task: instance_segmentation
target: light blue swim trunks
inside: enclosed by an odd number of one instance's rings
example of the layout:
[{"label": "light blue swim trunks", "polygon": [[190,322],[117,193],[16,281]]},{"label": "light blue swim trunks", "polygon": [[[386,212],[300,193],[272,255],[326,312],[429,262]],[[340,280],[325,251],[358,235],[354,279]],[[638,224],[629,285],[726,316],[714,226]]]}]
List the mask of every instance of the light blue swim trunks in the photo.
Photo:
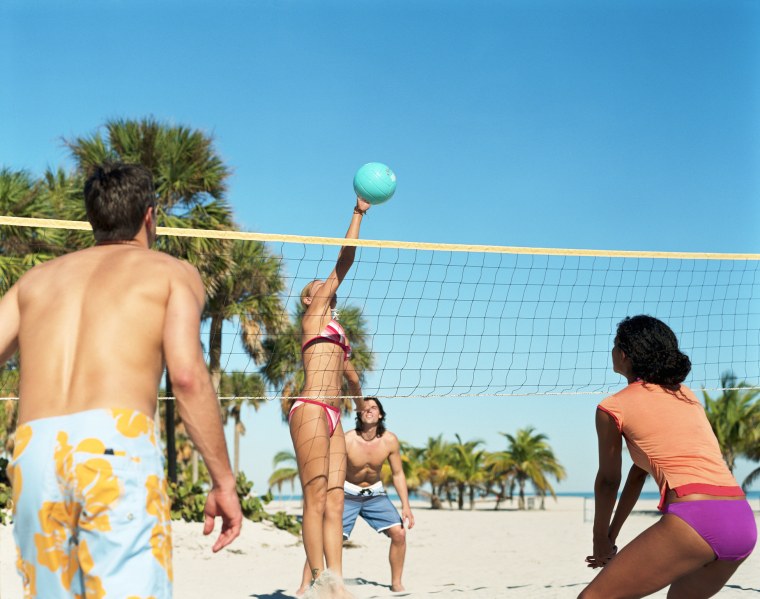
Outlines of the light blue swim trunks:
[{"label": "light blue swim trunks", "polygon": [[358,516],[361,516],[376,532],[383,532],[394,526],[403,526],[401,516],[389,498],[380,481],[369,487],[361,487],[345,481],[344,488],[343,535],[345,539],[349,538]]},{"label": "light blue swim trunks", "polygon": [[17,428],[14,453],[8,469],[13,490],[14,534],[17,546],[17,568],[22,577],[25,598],[56,599],[86,598],[91,599],[169,599],[172,595],[172,554],[169,503],[163,469],[163,458],[156,442],[154,422],[146,415],[130,409],[100,409],[30,421]]}]

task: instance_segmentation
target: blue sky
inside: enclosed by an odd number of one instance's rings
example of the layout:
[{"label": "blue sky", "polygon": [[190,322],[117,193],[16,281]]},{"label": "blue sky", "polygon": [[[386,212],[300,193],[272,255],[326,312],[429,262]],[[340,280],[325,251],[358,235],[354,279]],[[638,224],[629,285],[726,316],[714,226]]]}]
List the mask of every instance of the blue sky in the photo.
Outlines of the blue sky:
[{"label": "blue sky", "polygon": [[[48,166],[71,166],[61,138],[90,134],[107,119],[152,117],[212,132],[221,157],[234,169],[228,196],[243,230],[342,237],[351,214],[353,171],[364,162],[379,160],[390,164],[399,178],[395,199],[369,212],[361,236],[376,239],[548,247],[717,252],[759,252],[760,176],[760,4],[753,1],[659,1],[349,2],[79,2],[74,6],[55,2],[10,0],[0,6],[0,60],[5,78],[0,90],[0,165],[40,173]],[[410,442],[421,443],[432,434],[484,439],[490,450],[504,448],[500,435],[530,424],[547,435],[569,474],[560,491],[589,491],[596,467],[593,409],[598,398],[569,396],[556,398],[388,399],[389,427]],[[242,465],[262,491],[273,454],[291,444],[274,405],[249,418]]]}]

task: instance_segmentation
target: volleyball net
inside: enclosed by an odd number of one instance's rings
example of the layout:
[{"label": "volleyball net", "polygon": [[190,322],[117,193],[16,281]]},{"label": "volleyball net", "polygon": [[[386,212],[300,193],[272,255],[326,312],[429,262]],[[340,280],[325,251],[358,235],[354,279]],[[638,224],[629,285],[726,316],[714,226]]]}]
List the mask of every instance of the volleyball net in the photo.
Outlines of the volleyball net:
[{"label": "volleyball net", "polygon": [[[610,353],[617,324],[623,317],[644,313],[663,319],[676,333],[682,350],[690,356],[693,367],[686,383],[695,389],[719,390],[726,371],[755,389],[760,382],[760,254],[710,254],[548,249],[417,243],[159,228],[159,240],[181,240],[201,249],[195,260],[203,260],[201,240],[217,240],[221,244],[206,251],[229,252],[233,283],[215,283],[217,319],[206,318],[201,340],[209,358],[217,346],[215,362],[227,378],[229,395],[272,399],[293,395],[299,391],[300,346],[299,311],[301,289],[313,279],[324,279],[334,267],[340,245],[358,245],[354,263],[338,292],[338,317],[354,346],[358,369],[363,373],[363,394],[387,398],[607,394],[621,388],[622,378],[611,370]],[[90,229],[86,223],[0,217],[0,227],[31,227],[40,231],[48,229]],[[13,363],[0,374],[0,396],[14,396]],[[259,387],[240,383],[246,376],[258,379]],[[19,258],[3,250],[0,259]],[[214,269],[226,262],[216,259]],[[282,312],[278,322],[273,308]]]}]

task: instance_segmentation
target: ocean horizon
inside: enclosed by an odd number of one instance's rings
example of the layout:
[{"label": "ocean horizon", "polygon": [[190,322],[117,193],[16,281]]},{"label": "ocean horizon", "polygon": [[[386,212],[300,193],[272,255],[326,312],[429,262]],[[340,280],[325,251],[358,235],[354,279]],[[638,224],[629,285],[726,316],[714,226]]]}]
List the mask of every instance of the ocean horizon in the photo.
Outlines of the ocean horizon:
[{"label": "ocean horizon", "polygon": [[[594,498],[594,491],[586,491],[584,492],[557,492],[556,497],[570,497],[590,499]],[[304,497],[300,494],[284,494],[280,495],[275,493],[273,495],[273,501],[301,501]],[[652,491],[641,492],[639,500],[659,500],[659,493]],[[748,501],[760,500],[760,490],[746,492]],[[419,494],[410,493],[410,500],[424,501],[428,498]],[[398,501],[400,497],[395,493],[388,493],[388,497],[394,501]],[[486,497],[477,497],[476,500],[493,499],[493,495]],[[525,497],[537,497],[535,493],[529,493],[525,492]],[[466,499],[465,503],[469,502]]]}]

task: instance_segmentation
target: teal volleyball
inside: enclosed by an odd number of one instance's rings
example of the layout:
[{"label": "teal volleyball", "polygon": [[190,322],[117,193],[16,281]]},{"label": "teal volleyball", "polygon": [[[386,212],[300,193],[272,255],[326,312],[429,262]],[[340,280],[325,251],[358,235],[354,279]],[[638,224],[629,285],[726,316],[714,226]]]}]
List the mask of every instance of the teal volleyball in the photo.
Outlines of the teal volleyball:
[{"label": "teal volleyball", "polygon": [[364,165],[358,169],[354,177],[353,184],[354,190],[357,196],[369,203],[374,205],[383,203],[389,200],[395,192],[396,188],[396,176],[388,166],[381,163],[373,162]]}]

